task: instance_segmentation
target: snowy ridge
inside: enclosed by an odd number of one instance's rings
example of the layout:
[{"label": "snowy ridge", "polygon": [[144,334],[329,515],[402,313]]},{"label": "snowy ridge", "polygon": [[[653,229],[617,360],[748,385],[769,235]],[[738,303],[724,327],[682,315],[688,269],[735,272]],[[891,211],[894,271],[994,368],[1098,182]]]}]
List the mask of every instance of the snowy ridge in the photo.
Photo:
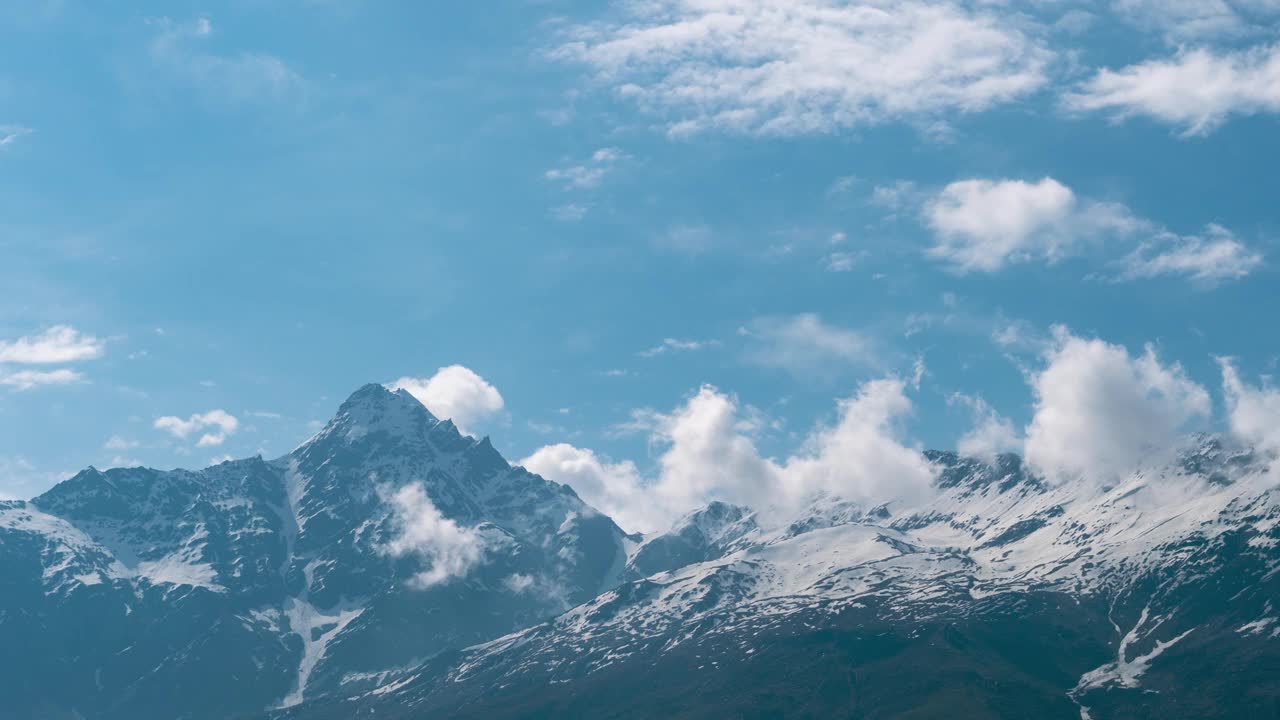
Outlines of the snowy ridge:
[{"label": "snowy ridge", "polygon": [[[716,505],[686,518],[667,534],[648,538],[631,554],[633,570],[649,549],[672,545],[707,558],[638,578],[570,610],[553,621],[469,649],[441,682],[504,687],[534,676],[550,683],[567,683],[628,662],[649,663],[693,641],[706,648],[721,638],[740,653],[755,653],[755,637],[796,626],[817,627],[849,612],[870,612],[881,621],[917,623],[996,611],[1028,593],[1051,592],[1078,598],[1109,598],[1112,605],[1144,602],[1126,632],[1116,627],[1114,660],[1082,675],[1069,695],[1087,713],[1081,697],[1108,687],[1137,688],[1154,661],[1196,632],[1175,600],[1184,589],[1210,584],[1235,551],[1267,580],[1280,571],[1280,558],[1272,551],[1280,534],[1280,496],[1264,464],[1251,462],[1249,453],[1226,451],[1217,440],[1202,437],[1174,466],[1147,469],[1110,488],[1051,486],[1025,472],[1016,456],[1004,456],[992,466],[946,453],[931,454],[941,468],[938,494],[922,506],[860,508],[834,498],[819,498],[794,520],[762,528],[748,511]],[[416,689],[395,680],[401,702],[418,702],[445,687],[422,680]],[[1238,626],[1238,634],[1264,636],[1266,618]],[[1258,600],[1244,578],[1234,601]]]}]

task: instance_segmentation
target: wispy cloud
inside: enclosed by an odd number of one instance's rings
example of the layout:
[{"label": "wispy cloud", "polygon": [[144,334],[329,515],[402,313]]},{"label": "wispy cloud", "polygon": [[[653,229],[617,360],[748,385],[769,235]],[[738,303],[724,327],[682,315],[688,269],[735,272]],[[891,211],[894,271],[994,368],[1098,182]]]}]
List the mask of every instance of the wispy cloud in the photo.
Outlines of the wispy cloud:
[{"label": "wispy cloud", "polygon": [[1263,262],[1262,255],[1250,249],[1238,240],[1232,232],[1221,226],[1210,224],[1202,235],[1182,236],[1167,232],[1160,233],[1150,240],[1145,242],[1118,263],[1121,269],[1117,279],[1122,280],[1163,276],[1183,276],[1196,283],[1210,285],[1247,276]]},{"label": "wispy cloud", "polygon": [[0,150],[15,143],[21,138],[34,132],[31,128],[12,125],[0,125]]},{"label": "wispy cloud", "polygon": [[758,318],[749,325],[739,330],[739,334],[748,340],[746,359],[751,363],[763,366],[784,369],[797,374],[831,376],[851,367],[864,368],[877,364],[876,346],[871,337],[857,330],[829,325],[816,314],[805,313],[791,316],[770,316]]},{"label": "wispy cloud", "polygon": [[299,98],[305,87],[303,77],[281,58],[267,53],[243,50],[230,52],[216,52],[212,40],[217,32],[210,18],[201,17],[189,22],[181,22],[165,17],[147,21],[157,30],[148,49],[154,63],[180,81],[193,87],[212,103],[238,105],[251,102],[276,101]]},{"label": "wispy cloud", "polygon": [[21,337],[10,342],[0,341],[0,363],[29,364],[52,364],[74,362],[98,358],[103,354],[105,346],[103,341],[93,336],[84,334],[70,326],[60,325],[51,327],[42,333],[36,335]]},{"label": "wispy cloud", "polygon": [[641,357],[649,358],[670,353],[694,351],[716,346],[721,343],[717,340],[685,340],[673,338],[665,338],[662,342],[639,353]]},{"label": "wispy cloud", "polygon": [[34,389],[42,386],[74,384],[84,382],[85,378],[82,373],[68,369],[60,369],[49,371],[41,371],[27,370],[7,373],[0,369],[0,385],[5,385],[17,391],[24,391]]},{"label": "wispy cloud", "polygon": [[1095,111],[1109,113],[1117,120],[1145,116],[1180,128],[1183,136],[1206,135],[1232,116],[1280,112],[1280,44],[1224,52],[1202,48],[1182,50],[1171,58],[1151,60],[1114,70],[1103,69],[1063,98],[1064,107],[1081,112]]},{"label": "wispy cloud", "polygon": [[914,0],[869,0],[849,4],[832,0],[659,0],[623,5],[630,13],[624,20],[573,27],[569,39],[552,53],[555,57],[588,65],[600,81],[662,120],[673,135],[719,129],[752,134],[783,135],[820,133],[892,119],[932,119],[944,114],[978,111],[1025,96],[1043,86],[1052,56],[1012,13],[989,11],[963,3]]},{"label": "wispy cloud", "polygon": [[628,156],[617,148],[608,147],[595,151],[587,161],[550,169],[545,172],[546,179],[562,183],[566,189],[589,189],[597,187],[609,173],[613,171],[619,162]]}]

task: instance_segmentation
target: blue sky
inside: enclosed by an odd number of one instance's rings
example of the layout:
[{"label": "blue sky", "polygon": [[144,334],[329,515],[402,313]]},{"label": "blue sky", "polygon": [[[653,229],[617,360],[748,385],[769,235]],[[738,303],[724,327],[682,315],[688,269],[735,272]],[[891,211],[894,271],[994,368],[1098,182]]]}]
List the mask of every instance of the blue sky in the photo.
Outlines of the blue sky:
[{"label": "blue sky", "polygon": [[[1235,427],[1217,358],[1231,356],[1246,387],[1265,394],[1280,352],[1275,333],[1280,82],[1279,5],[1272,0],[1173,3],[1135,0],[1053,2],[664,0],[647,3],[375,3],[339,0],[130,3],[128,8],[51,0],[0,4],[0,392],[0,495],[28,497],[85,465],[203,466],[225,456],[282,455],[307,438],[359,384],[402,380],[516,460],[564,442],[610,472],[631,461],[641,484],[663,481],[680,416],[708,384],[731,404],[734,430],[765,457],[789,458],[845,419],[839,403],[876,379],[898,378],[911,405],[886,423],[902,446],[953,448],[977,426],[1001,427],[999,448],[1019,450],[1054,394],[1045,385],[1077,349],[1125,363],[1145,402],[1184,400],[1169,431]],[[1208,404],[1169,389],[1168,378],[1205,390]]]}]

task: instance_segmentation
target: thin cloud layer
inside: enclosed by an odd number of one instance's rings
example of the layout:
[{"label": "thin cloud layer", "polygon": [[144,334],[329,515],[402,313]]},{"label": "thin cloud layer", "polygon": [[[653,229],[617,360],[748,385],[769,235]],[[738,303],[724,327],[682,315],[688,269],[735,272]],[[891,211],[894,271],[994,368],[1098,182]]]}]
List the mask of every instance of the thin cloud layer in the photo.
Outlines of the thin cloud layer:
[{"label": "thin cloud layer", "polygon": [[1043,86],[1053,54],[1014,16],[956,2],[938,2],[873,0],[854,4],[829,0],[660,0],[626,5],[630,15],[621,22],[578,26],[554,56],[585,64],[620,95],[663,119],[673,135],[716,129],[767,136],[821,133],[894,119],[929,121],[946,114],[979,111],[1023,97]]},{"label": "thin cloud layer", "polygon": [[856,330],[830,325],[813,312],[789,316],[773,316],[758,318],[738,332],[747,340],[746,359],[751,363],[765,367],[777,368],[804,375],[831,375],[833,369],[865,368],[876,364],[877,354],[875,342],[870,336]]}]

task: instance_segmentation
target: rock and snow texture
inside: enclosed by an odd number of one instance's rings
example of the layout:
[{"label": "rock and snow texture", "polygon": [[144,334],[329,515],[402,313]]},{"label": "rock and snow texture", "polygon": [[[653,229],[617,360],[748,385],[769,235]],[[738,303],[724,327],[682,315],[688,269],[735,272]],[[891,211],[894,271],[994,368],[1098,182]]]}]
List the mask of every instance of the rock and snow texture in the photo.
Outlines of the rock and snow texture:
[{"label": "rock and snow texture", "polygon": [[646,538],[630,555],[628,582],[538,626],[471,648],[452,666],[388,678],[381,710],[455,695],[460,687],[567,686],[618,667],[646,668],[690,645],[731,647],[735,656],[746,657],[768,644],[763,638],[824,627],[851,613],[902,628],[1010,613],[1031,593],[1054,593],[1092,606],[1105,599],[1118,626],[1100,633],[1111,646],[1111,661],[1081,668],[1078,683],[1061,691],[1087,713],[1092,694],[1110,689],[1142,689],[1145,675],[1171,650],[1207,632],[1200,626],[1219,622],[1210,611],[1259,619],[1229,625],[1230,636],[1269,638],[1270,598],[1280,561],[1273,549],[1280,517],[1280,492],[1264,466],[1246,452],[1231,452],[1212,438],[1200,438],[1173,466],[1150,468],[1106,489],[1050,485],[1028,473],[1015,456],[1002,456],[992,465],[940,452],[929,456],[942,467],[936,496],[914,507],[866,507],[822,496],[794,520],[766,525],[747,509],[716,503],[683,519],[668,533]]},{"label": "rock and snow texture", "polygon": [[1116,693],[1153,693],[1166,682],[1161,669],[1203,649],[1236,642],[1243,658],[1266,657],[1280,639],[1274,600],[1280,581],[1280,499],[1268,460],[1202,437],[1173,464],[1151,467],[1103,487],[1045,482],[1008,454],[987,462],[944,453],[926,454],[937,470],[936,491],[923,500],[869,507],[821,493],[787,516],[716,502],[688,514],[663,534],[629,537],[572,491],[507,463],[488,441],[465,436],[409,395],[371,384],[354,393],[320,432],[282,459],[232,461],[200,471],[86,470],[30,502],[0,502],[0,645],[33,649],[25,657],[0,660],[0,688],[13,706],[93,720],[149,716],[211,718],[278,711],[289,717],[347,717],[364,703],[381,715],[474,691],[473,699],[510,687],[565,688],[612,673],[658,666],[668,658],[700,657],[694,671],[777,651],[777,640],[855,623],[923,643],[920,629],[976,622],[1010,624],[1047,594],[1070,630],[1070,674],[1055,668],[1058,700],[1101,719]]},{"label": "rock and snow texture", "polygon": [[[185,716],[192,711],[216,718],[294,704],[328,693],[356,691],[387,670],[537,623],[618,583],[625,563],[627,538],[610,520],[585,504],[571,490],[509,465],[488,441],[463,436],[449,420],[440,421],[408,393],[370,384],[351,395],[325,429],[282,459],[231,461],[200,471],[86,470],[30,502],[0,502],[0,644],[39,649],[33,657],[0,661],[0,688],[15,703],[91,717]],[[425,515],[404,516],[390,499],[407,487],[435,510],[437,520],[483,540],[483,552],[428,587],[414,579],[432,571],[433,536],[417,526]],[[208,676],[240,678],[233,688],[206,682],[206,691],[185,695],[173,689]],[[392,551],[399,536],[418,540],[422,553]],[[83,625],[90,616],[99,620],[93,634],[67,635],[61,630]],[[59,689],[52,680],[61,673],[69,680]]]}]

